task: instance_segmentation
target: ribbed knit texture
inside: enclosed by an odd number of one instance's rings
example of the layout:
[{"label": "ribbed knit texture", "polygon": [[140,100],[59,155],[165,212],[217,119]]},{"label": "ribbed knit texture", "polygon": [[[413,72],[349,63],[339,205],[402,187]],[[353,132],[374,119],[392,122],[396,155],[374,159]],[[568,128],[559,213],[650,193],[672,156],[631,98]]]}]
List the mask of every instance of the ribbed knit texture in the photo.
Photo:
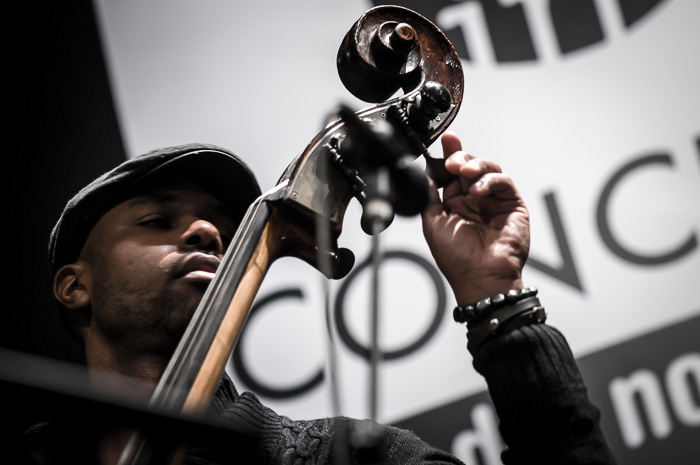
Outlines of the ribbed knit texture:
[{"label": "ribbed knit texture", "polygon": [[[351,445],[348,439],[352,432],[366,424],[366,420],[358,420],[342,417],[295,421],[276,413],[261,403],[255,395],[249,392],[237,394],[229,378],[225,376],[220,384],[216,397],[212,405],[214,410],[220,412],[221,417],[241,429],[249,431],[257,437],[260,463],[280,465],[318,465],[325,464],[352,465],[366,463],[367,453]],[[442,451],[435,449],[427,444],[411,432],[387,426],[382,428],[381,439],[374,450],[383,465],[417,465],[462,464],[459,460]],[[194,464],[203,463],[197,460],[198,451],[191,451],[193,456],[186,462]],[[226,410],[221,410],[227,404]]]},{"label": "ribbed knit texture", "polygon": [[487,342],[475,355],[473,364],[476,370],[485,377],[493,403],[499,416],[501,433],[508,448],[502,455],[504,465],[517,464],[559,465],[574,464],[614,464],[615,461],[599,427],[600,412],[591,402],[574,358],[566,341],[559,331],[544,324],[525,326]]}]

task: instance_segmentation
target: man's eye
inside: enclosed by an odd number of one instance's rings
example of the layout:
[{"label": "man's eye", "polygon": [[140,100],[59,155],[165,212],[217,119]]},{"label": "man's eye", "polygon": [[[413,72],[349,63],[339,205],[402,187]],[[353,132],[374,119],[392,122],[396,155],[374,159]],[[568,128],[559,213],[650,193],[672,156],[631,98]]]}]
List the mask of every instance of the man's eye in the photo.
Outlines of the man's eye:
[{"label": "man's eye", "polygon": [[166,218],[160,217],[155,217],[149,218],[143,220],[138,223],[139,226],[153,227],[158,228],[170,228],[171,226],[170,222]]}]

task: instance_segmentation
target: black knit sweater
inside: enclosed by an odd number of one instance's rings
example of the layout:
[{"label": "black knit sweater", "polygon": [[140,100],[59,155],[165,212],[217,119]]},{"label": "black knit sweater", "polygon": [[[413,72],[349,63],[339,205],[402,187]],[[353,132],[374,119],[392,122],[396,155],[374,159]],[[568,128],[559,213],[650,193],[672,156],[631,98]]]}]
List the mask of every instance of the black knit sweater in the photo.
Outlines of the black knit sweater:
[{"label": "black knit sweater", "polygon": [[[563,336],[551,327],[542,324],[523,327],[486,342],[474,357],[474,368],[485,377],[500,420],[500,429],[508,449],[501,455],[505,465],[549,464],[615,464],[614,459],[599,428],[599,410],[591,403],[572,354]],[[300,465],[381,463],[386,465],[435,464],[457,464],[462,462],[446,453],[431,447],[411,432],[388,426],[382,427],[378,442],[367,448],[355,446],[350,438],[352,432],[366,426],[367,422],[343,417],[296,421],[277,414],[263,405],[253,393],[238,394],[229,378],[224,375],[212,404],[212,410],[218,417],[255,437],[256,444],[241,442],[232,435],[230,443],[218,441],[216,447],[190,447],[185,463],[189,465],[203,465],[233,463],[259,463],[281,465]],[[34,459],[31,463],[45,464],[66,463],[60,456],[70,452],[70,463],[76,463],[75,443],[69,445],[55,422],[35,428],[27,435]]]},{"label": "black knit sweater", "polygon": [[500,421],[499,428],[507,448],[502,455],[504,465],[525,464],[551,465],[584,464],[615,464],[615,460],[599,427],[600,412],[589,400],[587,390],[567,342],[560,332],[550,326],[540,324],[525,326],[486,342],[474,357],[474,368],[486,378],[491,398]]}]

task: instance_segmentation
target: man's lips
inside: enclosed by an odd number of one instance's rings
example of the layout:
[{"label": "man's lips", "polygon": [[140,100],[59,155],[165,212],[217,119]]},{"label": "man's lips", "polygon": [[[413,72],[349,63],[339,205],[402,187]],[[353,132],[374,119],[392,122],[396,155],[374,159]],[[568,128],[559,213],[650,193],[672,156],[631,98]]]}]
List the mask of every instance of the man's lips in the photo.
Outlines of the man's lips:
[{"label": "man's lips", "polygon": [[205,282],[209,282],[213,279],[214,275],[220,264],[220,260],[218,257],[201,253],[193,253],[184,260],[177,275],[189,281]]}]

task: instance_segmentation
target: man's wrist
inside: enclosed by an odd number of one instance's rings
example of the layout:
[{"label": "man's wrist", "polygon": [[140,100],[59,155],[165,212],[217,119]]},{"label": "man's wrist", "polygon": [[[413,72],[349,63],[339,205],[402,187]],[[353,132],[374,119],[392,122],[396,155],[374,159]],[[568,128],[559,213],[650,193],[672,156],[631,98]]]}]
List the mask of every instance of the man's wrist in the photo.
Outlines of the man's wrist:
[{"label": "man's wrist", "polygon": [[468,350],[474,355],[486,340],[496,335],[506,333],[525,325],[543,323],[546,319],[546,314],[537,297],[538,290],[533,287],[519,289],[512,289],[505,293],[499,293],[489,297],[482,298],[475,302],[466,306],[460,305],[455,308],[453,314],[454,320],[459,323],[467,323]]},{"label": "man's wrist", "polygon": [[473,282],[465,281],[469,284],[460,286],[456,284],[452,286],[454,295],[458,306],[466,306],[476,302],[484,298],[499,294],[504,294],[513,289],[524,289],[522,278],[507,278],[487,280],[481,283],[472,281]]}]

